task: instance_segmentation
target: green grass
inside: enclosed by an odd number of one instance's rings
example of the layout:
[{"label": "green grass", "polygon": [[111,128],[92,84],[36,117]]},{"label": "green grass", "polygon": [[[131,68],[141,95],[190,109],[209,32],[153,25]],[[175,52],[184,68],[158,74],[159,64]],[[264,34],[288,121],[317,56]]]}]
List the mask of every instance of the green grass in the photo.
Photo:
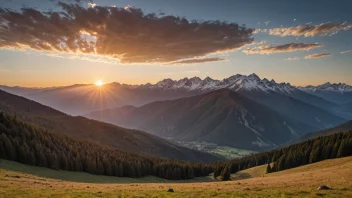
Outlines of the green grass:
[{"label": "green grass", "polygon": [[[0,197],[24,197],[28,198],[35,197],[122,197],[180,197],[184,198],[191,197],[285,197],[324,197],[329,198],[352,197],[352,157],[348,157],[337,159],[329,160],[292,169],[269,174],[261,174],[264,166],[248,169],[240,172],[249,174],[251,178],[239,180],[223,182],[198,182],[194,181],[190,183],[165,183],[160,182],[156,183],[141,183],[137,180],[124,180],[132,183],[127,183],[119,182],[127,178],[114,178],[95,176],[108,181],[116,181],[113,183],[88,183],[65,181],[58,179],[53,179],[37,175],[55,175],[59,178],[64,178],[69,177],[70,180],[75,177],[79,177],[80,180],[88,181],[93,176],[88,174],[75,173],[71,173],[71,177],[67,176],[61,176],[63,171],[48,170],[19,164],[14,162],[4,161],[0,162]],[[323,184],[327,185],[333,189],[325,191],[317,191],[316,188]],[[167,190],[170,186],[174,189],[175,193],[168,193]],[[148,181],[148,177],[140,180]],[[35,173],[30,175],[29,171]],[[57,173],[49,173],[47,173],[52,171]]]},{"label": "green grass", "polygon": [[5,171],[11,171],[16,173],[21,176],[32,175],[44,178],[75,182],[94,183],[168,183],[173,182],[173,183],[196,182],[210,182],[215,180],[210,177],[203,177],[195,178],[191,180],[180,180],[172,181],[152,176],[148,176],[140,178],[116,177],[111,176],[95,175],[83,172],[76,172],[60,170],[56,170],[40,167],[26,165],[19,163],[11,161],[5,160],[0,159],[0,170]]},{"label": "green grass", "polygon": [[259,166],[243,170],[238,172],[234,174],[231,174],[231,180],[236,180],[252,178],[256,177],[260,177],[266,174],[266,171],[267,165],[261,165],[263,166]]},{"label": "green grass", "polygon": [[216,146],[216,148],[214,149],[210,149],[206,152],[208,152],[220,155],[228,159],[232,159],[240,157],[251,154],[256,153],[255,151],[241,149],[225,146]]},{"label": "green grass", "polygon": [[232,147],[226,146],[220,146],[213,143],[201,142],[194,141],[192,142],[188,142],[178,141],[177,143],[181,144],[181,145],[189,148],[198,150],[202,151],[219,155],[224,157],[227,159],[232,159],[255,153],[257,152],[250,150],[240,149]]}]

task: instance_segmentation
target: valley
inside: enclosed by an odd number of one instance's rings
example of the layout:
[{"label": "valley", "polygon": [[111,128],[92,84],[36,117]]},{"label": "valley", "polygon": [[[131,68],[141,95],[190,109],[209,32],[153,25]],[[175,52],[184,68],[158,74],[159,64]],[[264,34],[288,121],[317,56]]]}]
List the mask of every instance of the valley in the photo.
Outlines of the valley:
[{"label": "valley", "polygon": [[227,159],[232,159],[237,158],[256,153],[256,151],[247,150],[241,149],[225,146],[220,146],[213,143],[201,142],[191,142],[177,141],[177,143],[188,148],[189,148],[206,152],[211,153],[225,157]]},{"label": "valley", "polygon": [[0,0],[0,198],[79,198],[102,197],[127,198],[205,198],[209,197],[232,198],[352,198],[352,43],[351,34],[352,26],[351,1],[339,0],[303,1],[280,0],[192,0]]}]

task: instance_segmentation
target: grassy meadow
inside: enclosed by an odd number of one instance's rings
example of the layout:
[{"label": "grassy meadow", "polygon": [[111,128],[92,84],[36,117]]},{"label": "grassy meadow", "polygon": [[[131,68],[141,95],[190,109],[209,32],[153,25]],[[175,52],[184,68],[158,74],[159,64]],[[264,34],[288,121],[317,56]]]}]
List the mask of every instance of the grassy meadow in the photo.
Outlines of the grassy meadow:
[{"label": "grassy meadow", "polygon": [[[232,181],[222,182],[214,180],[210,177],[198,178],[186,182],[182,181],[175,182],[153,177],[148,177],[137,179],[90,175],[91,174],[64,171],[60,171],[37,167],[33,167],[9,161],[1,160],[0,165],[0,197],[93,197],[196,197],[288,197],[352,197],[352,157],[328,160],[279,172],[269,174],[265,174],[265,166],[260,166],[241,171],[231,176]],[[332,188],[331,190],[322,191],[318,191],[317,187],[324,184]],[[167,192],[169,186],[173,188],[175,192]]]}]

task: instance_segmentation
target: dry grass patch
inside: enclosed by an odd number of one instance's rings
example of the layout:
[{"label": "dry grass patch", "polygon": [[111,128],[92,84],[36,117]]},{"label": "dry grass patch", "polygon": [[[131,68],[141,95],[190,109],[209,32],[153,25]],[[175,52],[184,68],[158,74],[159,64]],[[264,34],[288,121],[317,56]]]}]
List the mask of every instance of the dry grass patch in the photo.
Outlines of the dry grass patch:
[{"label": "dry grass patch", "polygon": [[[61,180],[44,178],[33,175],[0,169],[0,195],[7,197],[352,197],[352,157],[329,160],[288,170],[264,175],[264,177],[257,177],[241,180],[223,182],[171,183],[138,183],[116,184],[103,184],[70,182]],[[324,184],[332,188],[331,190],[323,191],[316,191],[317,187]],[[167,192],[170,186],[176,192]]]}]

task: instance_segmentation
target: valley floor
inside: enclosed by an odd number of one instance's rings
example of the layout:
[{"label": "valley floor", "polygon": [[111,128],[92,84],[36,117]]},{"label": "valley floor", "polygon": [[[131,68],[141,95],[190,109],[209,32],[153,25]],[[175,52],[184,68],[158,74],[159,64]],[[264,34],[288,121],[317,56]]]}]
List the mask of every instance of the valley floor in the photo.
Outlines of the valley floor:
[{"label": "valley floor", "polygon": [[[352,197],[352,157],[345,157],[347,158],[334,159],[270,174],[264,174],[264,166],[257,167],[239,172],[232,175],[233,181],[223,182],[216,182],[209,177],[196,179],[187,183],[171,182],[167,180],[151,177],[136,179],[109,177],[91,175],[83,173],[73,173],[67,172],[27,166],[16,163],[3,160],[0,163],[0,197],[92,197],[338,197]],[[318,191],[317,187],[324,184],[332,188],[331,190],[322,191]],[[169,186],[173,188],[175,192],[167,192]]]}]

